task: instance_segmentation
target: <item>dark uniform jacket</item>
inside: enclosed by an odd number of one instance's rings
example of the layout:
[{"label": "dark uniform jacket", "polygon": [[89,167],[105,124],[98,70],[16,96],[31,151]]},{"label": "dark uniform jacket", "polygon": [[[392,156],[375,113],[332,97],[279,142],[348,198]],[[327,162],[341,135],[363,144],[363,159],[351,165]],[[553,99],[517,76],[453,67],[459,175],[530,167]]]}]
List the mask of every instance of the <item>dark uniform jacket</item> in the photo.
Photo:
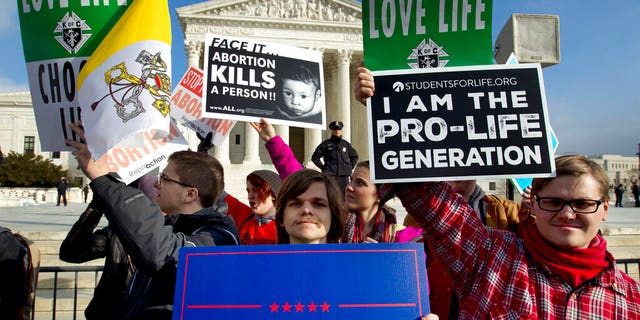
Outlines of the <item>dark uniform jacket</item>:
[{"label": "dark uniform jacket", "polygon": [[110,227],[119,239],[134,265],[136,270],[130,282],[125,303],[125,319],[171,319],[172,315],[178,256],[178,250],[183,247],[192,246],[238,245],[238,231],[232,218],[226,214],[227,207],[223,204],[212,208],[205,208],[192,214],[178,215],[170,219],[165,220],[159,207],[148,199],[140,190],[123,184],[109,174],[95,179],[90,183],[95,196],[102,200]]},{"label": "dark uniform jacket", "polygon": [[[317,146],[312,156],[312,162],[326,174],[340,176],[347,176],[351,175],[352,170],[358,162],[358,154],[349,142],[337,136],[332,136],[331,138],[324,141]],[[323,161],[319,160],[323,157]]]}]

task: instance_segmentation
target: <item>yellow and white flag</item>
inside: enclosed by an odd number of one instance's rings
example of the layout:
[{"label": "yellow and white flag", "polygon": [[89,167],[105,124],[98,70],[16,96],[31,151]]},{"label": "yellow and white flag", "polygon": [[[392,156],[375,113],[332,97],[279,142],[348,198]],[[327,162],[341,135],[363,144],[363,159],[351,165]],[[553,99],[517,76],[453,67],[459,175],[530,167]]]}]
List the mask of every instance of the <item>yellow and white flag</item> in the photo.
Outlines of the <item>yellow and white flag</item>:
[{"label": "yellow and white flag", "polygon": [[171,30],[168,6],[168,0],[135,0],[110,31],[87,61],[78,77],[78,97],[81,109],[87,143],[94,159],[98,159],[114,146],[127,147],[137,147],[143,144],[145,131],[153,128],[157,134],[152,139],[161,139],[169,134],[169,122],[171,94],[171,59],[170,55],[171,43]]}]

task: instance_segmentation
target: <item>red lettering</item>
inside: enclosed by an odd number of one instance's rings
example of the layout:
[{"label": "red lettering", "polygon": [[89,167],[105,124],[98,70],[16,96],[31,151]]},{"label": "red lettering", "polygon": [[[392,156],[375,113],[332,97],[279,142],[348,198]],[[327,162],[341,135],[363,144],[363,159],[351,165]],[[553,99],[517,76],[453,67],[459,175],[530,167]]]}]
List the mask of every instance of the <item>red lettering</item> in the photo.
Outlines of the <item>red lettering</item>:
[{"label": "red lettering", "polygon": [[139,148],[125,148],[125,151],[130,159],[134,162],[142,158],[143,156],[140,152]]},{"label": "red lettering", "polygon": [[203,96],[202,95],[203,79],[203,73],[195,68],[190,68],[186,73],[179,84],[186,89],[192,92],[199,97]]},{"label": "red lettering", "polygon": [[182,108],[179,104],[179,102],[183,93],[183,91],[182,90],[178,90],[172,97],[172,104],[174,105]]},{"label": "red lettering", "polygon": [[109,172],[117,172],[119,171],[119,167],[117,166],[113,160],[113,158],[108,153],[103,156],[108,167]]},{"label": "red lettering", "polygon": [[114,148],[112,152],[113,156],[113,158],[119,167],[128,167],[129,165],[129,160],[126,153],[123,150],[119,148]]}]

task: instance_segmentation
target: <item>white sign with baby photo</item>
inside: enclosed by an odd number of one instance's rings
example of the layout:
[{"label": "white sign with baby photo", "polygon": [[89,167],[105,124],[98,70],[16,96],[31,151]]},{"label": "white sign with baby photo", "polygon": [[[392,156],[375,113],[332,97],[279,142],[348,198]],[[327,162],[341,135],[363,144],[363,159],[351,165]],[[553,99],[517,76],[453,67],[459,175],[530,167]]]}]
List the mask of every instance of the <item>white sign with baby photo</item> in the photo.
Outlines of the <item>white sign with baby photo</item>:
[{"label": "white sign with baby photo", "polygon": [[271,123],[305,128],[326,129],[326,111],[322,59],[322,52],[297,47],[241,38],[207,34],[205,40],[204,84],[202,110],[202,117],[256,122],[263,118],[268,119]]}]

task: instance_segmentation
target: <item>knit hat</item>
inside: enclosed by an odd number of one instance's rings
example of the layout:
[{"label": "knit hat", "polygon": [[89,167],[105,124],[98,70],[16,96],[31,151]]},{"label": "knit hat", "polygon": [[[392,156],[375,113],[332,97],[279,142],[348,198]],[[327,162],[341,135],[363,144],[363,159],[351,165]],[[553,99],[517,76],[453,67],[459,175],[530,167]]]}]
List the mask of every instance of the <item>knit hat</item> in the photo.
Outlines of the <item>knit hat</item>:
[{"label": "knit hat", "polygon": [[254,175],[260,178],[268,183],[273,193],[277,196],[279,190],[282,182],[278,174],[272,171],[268,170],[257,170],[252,172],[251,171],[250,175]]}]

